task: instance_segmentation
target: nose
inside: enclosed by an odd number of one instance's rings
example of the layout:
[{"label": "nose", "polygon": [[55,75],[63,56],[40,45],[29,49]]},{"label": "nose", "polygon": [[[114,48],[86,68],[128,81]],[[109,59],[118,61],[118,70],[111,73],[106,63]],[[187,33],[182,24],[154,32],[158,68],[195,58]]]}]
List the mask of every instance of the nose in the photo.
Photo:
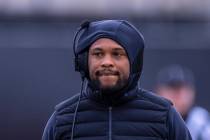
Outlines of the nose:
[{"label": "nose", "polygon": [[114,66],[114,62],[111,56],[108,55],[104,57],[101,64],[102,67],[113,67]]}]

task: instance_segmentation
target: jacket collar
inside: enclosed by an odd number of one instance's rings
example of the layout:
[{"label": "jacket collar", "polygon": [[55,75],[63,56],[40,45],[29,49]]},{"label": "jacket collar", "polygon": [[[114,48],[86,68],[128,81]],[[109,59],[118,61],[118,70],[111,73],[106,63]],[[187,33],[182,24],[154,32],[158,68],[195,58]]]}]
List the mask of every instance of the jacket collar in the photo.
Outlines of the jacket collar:
[{"label": "jacket collar", "polygon": [[83,91],[84,96],[85,96],[91,100],[96,102],[102,105],[103,106],[116,106],[127,103],[129,101],[137,97],[138,91],[138,86],[135,87],[131,89],[126,92],[122,92],[114,94],[103,94],[98,90],[93,90],[88,83],[89,82],[87,82],[85,87]]}]

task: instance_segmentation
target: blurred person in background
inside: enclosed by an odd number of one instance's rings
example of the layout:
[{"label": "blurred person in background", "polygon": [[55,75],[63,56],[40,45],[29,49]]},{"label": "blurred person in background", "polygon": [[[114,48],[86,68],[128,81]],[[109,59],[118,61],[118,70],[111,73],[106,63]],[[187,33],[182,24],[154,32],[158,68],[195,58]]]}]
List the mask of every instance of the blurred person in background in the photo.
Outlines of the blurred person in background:
[{"label": "blurred person in background", "polygon": [[79,29],[74,39],[75,59],[75,69],[80,72],[83,82],[80,93],[70,98],[56,106],[55,110],[47,124],[43,135],[42,140],[74,140],[146,140],[152,140],[156,139],[161,140],[191,140],[190,134],[182,119],[168,100],[161,98],[151,92],[138,88],[138,80],[140,77],[143,65],[143,60],[144,40],[141,34],[133,25],[126,21],[122,20],[101,20],[103,21],[87,22],[83,23]]},{"label": "blurred person in background", "polygon": [[194,105],[195,99],[196,89],[195,91],[194,77],[192,72],[188,69],[179,65],[174,64],[174,65],[167,66],[160,70],[157,76],[157,81],[155,89],[157,94],[168,99],[173,102],[174,106],[179,113],[180,113],[182,117],[185,121],[188,128],[191,134],[193,140],[210,140],[210,119],[209,112],[205,109],[201,107],[197,106]]}]

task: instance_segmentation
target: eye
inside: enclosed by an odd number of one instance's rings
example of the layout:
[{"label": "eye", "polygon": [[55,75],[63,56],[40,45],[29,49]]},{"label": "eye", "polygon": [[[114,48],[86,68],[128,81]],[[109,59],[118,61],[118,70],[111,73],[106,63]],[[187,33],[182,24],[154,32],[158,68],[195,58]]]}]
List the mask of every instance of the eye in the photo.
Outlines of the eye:
[{"label": "eye", "polygon": [[92,55],[98,57],[102,57],[103,55],[103,53],[101,52],[93,52]]},{"label": "eye", "polygon": [[113,52],[113,56],[119,58],[127,55],[125,53],[116,51],[117,52]]}]

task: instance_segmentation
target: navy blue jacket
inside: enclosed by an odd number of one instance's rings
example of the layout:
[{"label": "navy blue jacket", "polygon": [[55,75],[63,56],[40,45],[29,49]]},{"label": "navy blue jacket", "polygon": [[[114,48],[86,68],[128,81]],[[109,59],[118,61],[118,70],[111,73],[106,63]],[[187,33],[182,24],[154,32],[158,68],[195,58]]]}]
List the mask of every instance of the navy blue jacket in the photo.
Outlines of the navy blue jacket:
[{"label": "navy blue jacket", "polygon": [[[77,106],[79,95],[75,95],[75,96],[63,102],[56,107],[55,111],[49,120],[43,134],[42,140],[67,140],[71,139],[72,130],[72,126],[74,123],[73,138],[75,140],[192,140],[189,132],[180,116],[169,101],[155,95],[149,92],[138,88],[135,88],[121,96],[113,97],[109,97],[94,93],[87,89],[81,94],[81,99],[79,103],[78,107],[76,111],[75,110]],[[75,122],[72,121],[75,115]]]}]

